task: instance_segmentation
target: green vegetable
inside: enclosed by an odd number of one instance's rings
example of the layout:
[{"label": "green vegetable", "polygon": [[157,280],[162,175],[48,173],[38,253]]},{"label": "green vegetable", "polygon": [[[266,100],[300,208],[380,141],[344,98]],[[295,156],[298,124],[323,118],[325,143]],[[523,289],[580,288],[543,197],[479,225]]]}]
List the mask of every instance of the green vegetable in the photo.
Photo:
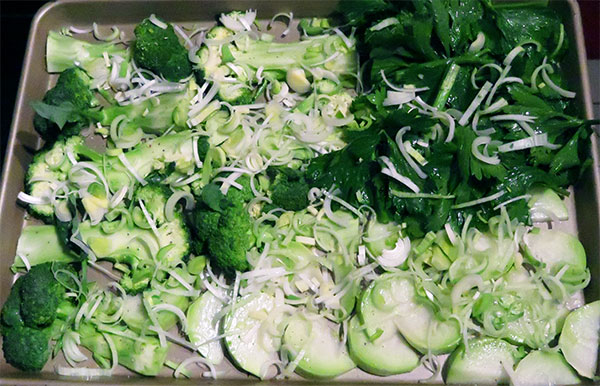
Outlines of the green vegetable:
[{"label": "green vegetable", "polygon": [[576,372],[572,369],[559,352],[547,351],[532,351],[524,358],[519,363],[515,370],[515,381],[519,383],[528,384],[539,384],[543,383],[554,384],[579,384],[580,380]]},{"label": "green vegetable", "polygon": [[[225,43],[218,45],[203,46],[198,52],[200,77],[209,80],[219,81],[225,77],[232,78],[236,81],[223,83],[219,88],[219,99],[234,104],[249,104],[258,96],[254,93],[254,88],[259,82],[256,75],[260,67],[265,79],[270,82],[287,80],[291,71],[296,71],[304,66],[330,71],[338,77],[342,83],[350,86],[354,84],[352,77],[348,75],[356,72],[356,60],[353,47],[347,47],[343,40],[336,35],[321,35],[308,40],[289,43],[280,43],[263,40],[255,40],[241,37],[242,44]],[[218,26],[208,31],[206,38],[218,41],[222,41],[232,36],[234,32],[224,27]],[[330,56],[325,51],[325,47],[332,47],[338,55],[332,59],[326,60]],[[250,71],[240,70],[234,71],[230,65],[240,68],[248,68]],[[308,75],[304,73],[305,80]],[[290,84],[291,89],[295,88]]]},{"label": "green vegetable", "polygon": [[[151,228],[144,215],[140,222],[141,227],[135,224],[127,225],[120,231],[112,233],[107,233],[104,227],[104,223],[93,225],[88,221],[81,222],[78,228],[82,241],[87,244],[97,258],[108,260],[116,264],[118,269],[125,271],[120,283],[129,293],[137,293],[144,290],[148,286],[156,268],[156,263],[169,267],[173,267],[189,254],[190,242],[190,236],[181,212],[176,211],[172,220],[168,221],[165,216],[164,208],[170,193],[162,186],[148,184],[137,189],[134,199],[136,209],[141,213],[142,203],[156,226],[156,234]],[[161,260],[155,261],[154,254],[160,254]],[[152,252],[152,248],[157,248],[158,252]],[[160,250],[164,251],[161,255]]]},{"label": "green vegetable", "polygon": [[247,372],[261,378],[265,377],[267,369],[263,368],[265,364],[270,363],[278,357],[278,353],[281,343],[281,337],[267,335],[266,331],[259,328],[261,324],[261,316],[266,318],[275,306],[275,299],[271,296],[264,293],[246,295],[237,301],[234,308],[223,318],[223,329],[226,334],[224,340],[225,346],[235,365]]},{"label": "green vegetable", "polygon": [[78,331],[81,340],[81,344],[89,350],[94,353],[94,358],[98,361],[107,361],[111,359],[111,352],[105,336],[108,336],[114,344],[118,356],[119,364],[142,375],[151,376],[158,375],[162,368],[166,358],[169,348],[169,344],[162,347],[156,338],[147,336],[141,337],[137,340],[129,339],[122,336],[104,332],[104,333],[99,332],[93,325],[86,323],[81,325]]},{"label": "green vegetable", "polygon": [[[53,88],[46,92],[42,102],[35,102],[32,104],[36,112],[34,119],[34,127],[43,139],[48,142],[54,141],[60,133],[67,136],[78,133],[82,127],[90,122],[90,118],[86,116],[78,117],[72,117],[69,113],[72,107],[73,111],[85,110],[97,106],[98,102],[94,94],[90,88],[92,80],[85,71],[75,67],[71,67],[62,72],[59,76],[56,84]],[[57,110],[65,111],[65,114],[60,116],[60,120],[57,114],[51,114],[52,107]]]},{"label": "green vegetable", "polygon": [[25,371],[41,371],[50,356],[51,350],[50,341],[59,334],[61,325],[74,311],[72,304],[64,298],[65,290],[64,284],[71,281],[70,277],[60,271],[73,271],[69,266],[61,263],[47,262],[33,267],[16,281],[12,288],[8,298],[2,309],[0,328],[3,338],[3,349],[5,361],[15,367]]},{"label": "green vegetable", "polygon": [[298,25],[299,29],[303,31],[309,36],[321,35],[326,31],[324,30],[331,28],[330,24],[329,19],[325,18],[320,18],[314,17],[312,18],[304,18],[299,21]]},{"label": "green vegetable", "polygon": [[309,320],[300,313],[296,313],[288,322],[283,338],[283,344],[289,353],[289,357],[291,361],[297,360],[296,372],[304,377],[322,379],[330,379],[350,371],[356,366],[348,354],[346,347],[340,341],[335,327],[322,316],[315,316]]},{"label": "green vegetable", "polygon": [[56,227],[52,225],[30,225],[23,228],[17,244],[17,249],[15,261],[11,267],[12,271],[23,271],[26,267],[24,260],[20,257],[24,257],[31,266],[52,262],[62,262],[69,263],[79,260],[78,256],[70,250],[67,247],[60,238]]},{"label": "green vegetable", "polygon": [[309,204],[308,197],[309,186],[304,177],[303,173],[297,170],[292,169],[288,167],[280,167],[282,168],[271,169],[272,183],[270,187],[271,193],[271,198],[275,207],[280,207],[286,210],[298,211],[304,209]]},{"label": "green vegetable", "polygon": [[129,57],[129,52],[125,47],[112,43],[92,43],[77,39],[51,30],[48,34],[46,45],[46,57],[47,71],[51,73],[60,73],[74,66],[79,67],[86,71],[93,80],[96,87],[108,78],[110,71],[105,61],[104,52],[110,58],[118,57],[127,64]]},{"label": "green vegetable", "polygon": [[190,61],[189,63],[187,50],[181,45],[172,25],[168,23],[166,28],[161,28],[146,18],[143,22],[136,26],[134,31],[136,38],[132,49],[134,62],[140,66],[161,75],[166,79],[170,81],[178,81],[192,74],[192,69]]},{"label": "green vegetable", "polygon": [[354,316],[349,322],[348,343],[348,349],[350,356],[354,361],[358,367],[367,372],[376,375],[385,376],[409,372],[416,368],[419,364],[419,357],[409,346],[397,330],[392,321],[383,324],[379,327],[382,332],[380,336],[373,339],[369,339],[362,325],[358,316]]},{"label": "green vegetable", "polygon": [[595,301],[573,311],[566,318],[559,341],[559,346],[567,361],[582,376],[593,379],[597,374],[598,355],[600,318],[600,301]]},{"label": "green vegetable", "polygon": [[219,323],[216,323],[214,319],[223,307],[223,302],[209,291],[207,291],[194,301],[189,307],[186,314],[188,325],[186,330],[191,342],[199,346],[198,351],[212,363],[216,365],[221,363],[224,357],[220,342],[218,341],[206,342],[212,339],[219,334]]},{"label": "green vegetable", "polygon": [[206,251],[214,265],[228,275],[234,275],[236,271],[243,272],[249,270],[250,266],[246,258],[246,253],[254,243],[254,238],[252,234],[252,224],[250,216],[244,206],[245,200],[249,198],[251,194],[249,187],[241,191],[231,187],[226,197],[215,184],[208,184],[202,191],[203,205],[198,205],[190,215],[188,219],[197,241],[196,252]]},{"label": "green vegetable", "polygon": [[514,365],[522,356],[516,347],[500,339],[484,338],[471,339],[468,343],[468,351],[463,344],[453,352],[446,362],[444,369],[444,381],[449,384],[460,383],[508,383],[509,378],[505,368],[512,368]]}]

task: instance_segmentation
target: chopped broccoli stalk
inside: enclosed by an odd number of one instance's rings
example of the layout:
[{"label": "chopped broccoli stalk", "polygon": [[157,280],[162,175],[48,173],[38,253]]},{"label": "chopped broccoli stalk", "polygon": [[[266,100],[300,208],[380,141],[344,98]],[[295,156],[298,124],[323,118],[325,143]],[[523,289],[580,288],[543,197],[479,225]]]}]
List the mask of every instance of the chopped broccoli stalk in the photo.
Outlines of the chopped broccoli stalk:
[{"label": "chopped broccoli stalk", "polygon": [[[72,152],[77,160],[75,148],[83,143],[83,138],[76,136],[66,138],[60,138],[50,146],[48,146],[36,154],[28,168],[25,180],[25,192],[37,198],[44,199],[49,199],[57,182],[65,181],[72,165],[67,156],[67,152]],[[52,222],[54,214],[54,207],[49,204],[35,204],[29,205],[29,209],[30,213],[46,222]],[[58,205],[66,205],[65,199],[57,199]]]},{"label": "chopped broccoli stalk", "polygon": [[[167,221],[164,209],[170,194],[164,186],[150,184],[137,189],[134,199],[134,224],[124,224],[124,228],[116,232],[106,232],[107,220],[93,226],[88,220],[81,223],[78,229],[82,239],[90,248],[97,258],[112,261],[124,274],[121,284],[130,293],[137,293],[145,289],[149,284],[155,272],[156,266],[153,255],[157,255],[159,251],[163,251],[164,256],[161,254],[159,263],[167,267],[175,265],[189,254],[189,236],[187,228],[180,212],[176,210],[171,221]],[[142,203],[154,223],[156,228],[156,234],[151,228],[138,202]],[[137,212],[139,219],[135,220]]]},{"label": "chopped broccoli stalk", "polygon": [[72,280],[68,275],[61,275],[60,283],[57,279],[61,270],[72,270],[67,264],[49,262],[32,267],[29,272],[17,279],[2,310],[0,328],[3,338],[3,349],[5,361],[15,367],[25,371],[41,371],[50,356],[50,342],[54,337],[64,319],[72,314],[75,309],[64,297],[66,290],[62,283]]},{"label": "chopped broccoli stalk", "polygon": [[167,24],[167,28],[164,29],[152,23],[149,19],[146,19],[136,27],[134,31],[136,38],[133,47],[133,57],[136,64],[142,67],[161,75],[166,79],[170,81],[178,81],[189,76],[192,72],[191,64],[188,59],[188,51],[181,45],[172,25]]},{"label": "chopped broccoli stalk", "polygon": [[304,18],[300,20],[299,24],[299,28],[304,31],[307,35],[312,36],[323,34],[327,29],[331,28],[328,18],[320,18],[314,17],[312,18]]},{"label": "chopped broccoli stalk", "polygon": [[[310,84],[306,73],[303,80],[298,77],[302,68],[309,68],[317,72],[324,70],[332,73],[339,79],[341,84],[353,87],[354,83],[352,76],[356,71],[357,65],[353,42],[349,48],[338,35],[323,35],[307,40],[290,43],[282,43],[265,40],[255,40],[248,37],[242,37],[234,42],[221,45],[205,45],[197,52],[200,61],[198,69],[203,78],[218,82],[227,80],[219,94],[222,100],[235,104],[242,104],[247,103],[248,98],[259,81],[256,74],[260,68],[264,78],[271,82],[278,81],[292,80],[290,86],[293,90],[300,89],[302,93],[307,91],[306,84]],[[207,40],[222,40],[233,35],[233,31],[221,26],[216,26],[207,33]]]},{"label": "chopped broccoli stalk", "polygon": [[74,66],[82,68],[93,78],[95,87],[107,80],[109,75],[109,69],[104,58],[105,52],[108,57],[119,57],[127,63],[129,56],[129,52],[124,46],[120,46],[113,43],[91,43],[58,33],[51,30],[48,34],[46,48],[46,56],[47,72],[54,73],[62,72]]},{"label": "chopped broccoli stalk", "polygon": [[[179,130],[187,127],[186,123],[191,99],[194,93],[195,83],[192,79],[186,89],[180,92],[162,94],[156,97],[124,105],[115,105],[99,109],[93,108],[96,99],[89,103],[84,97],[94,96],[91,90],[83,81],[59,82],[55,88],[50,90],[42,102],[33,102],[32,105],[37,113],[33,123],[36,129],[45,140],[53,140],[60,133],[67,135],[78,134],[81,129],[93,122],[98,122],[105,126],[110,126],[116,117],[124,116],[124,120],[120,125],[120,129],[124,132],[141,129],[146,133],[159,135],[171,128]],[[75,72],[85,75],[83,71],[75,69],[65,71],[61,76]],[[67,80],[75,76],[70,74]],[[52,99],[46,100],[49,94]]]},{"label": "chopped broccoli stalk", "polygon": [[215,266],[229,276],[233,275],[237,271],[247,271],[250,267],[245,254],[254,245],[254,238],[252,234],[252,222],[244,204],[251,194],[246,189],[240,190],[231,188],[226,196],[222,194],[217,186],[209,183],[202,191],[202,202],[195,209],[189,217],[189,221],[195,237],[198,241],[195,247],[197,252],[206,251]]},{"label": "chopped broccoli stalk", "polygon": [[23,271],[26,267],[24,259],[32,266],[50,262],[63,262],[68,263],[78,261],[79,257],[67,248],[60,237],[56,227],[51,225],[29,225],[23,229],[17,243],[16,257],[11,269],[16,272]]},{"label": "chopped broccoli stalk", "polygon": [[[173,305],[185,312],[190,304],[189,297],[151,290],[138,295],[128,295],[124,297],[124,309],[122,321],[133,331],[138,332],[146,330],[152,323],[149,318],[148,313],[142,302],[142,297],[146,300],[151,307],[161,304],[168,304]],[[156,318],[160,326],[163,330],[168,331],[177,324],[178,317],[171,312],[165,311],[156,313]],[[170,283],[176,279],[167,279],[167,285],[170,289],[183,291],[186,289],[178,282]],[[181,273],[180,269],[176,272]]]},{"label": "chopped broccoli stalk", "polygon": [[309,186],[304,177],[304,175],[301,171],[287,167],[269,168],[269,174],[273,181],[270,187],[271,194],[270,196],[274,206],[293,211],[299,211],[307,207],[309,203],[308,196]]},{"label": "chopped broccoli stalk", "polygon": [[[121,187],[134,185],[138,182],[131,172],[116,155],[102,155],[91,149],[83,143],[83,138],[76,136],[66,139],[59,139],[48,149],[37,154],[28,169],[26,180],[26,192],[34,197],[47,200],[53,192],[53,186],[58,183],[65,182],[72,165],[66,156],[67,150],[71,151],[76,159],[82,157],[90,159],[93,164],[103,171],[112,192],[118,191]],[[139,144],[124,154],[126,158],[139,177],[145,178],[155,171],[166,171],[174,164],[172,172],[187,175],[195,169],[193,146],[195,142],[193,133],[189,130],[178,133],[168,134]],[[50,204],[33,204],[28,207],[32,214],[43,219],[46,223],[51,223],[54,215],[54,207]],[[206,155],[208,145],[205,138],[201,137],[197,142],[199,156]],[[58,205],[66,205],[66,200],[58,199]]]},{"label": "chopped broccoli stalk", "polygon": [[80,115],[74,112],[87,110],[98,105],[97,101],[94,94],[91,89],[91,79],[83,70],[73,67],[67,69],[60,74],[56,84],[53,88],[46,92],[42,102],[33,102],[32,105],[36,111],[34,118],[34,127],[43,139],[47,141],[53,141],[61,132],[66,135],[77,134],[83,125],[90,122],[90,118],[84,115]]},{"label": "chopped broccoli stalk", "polygon": [[114,119],[122,115],[126,117],[125,122],[121,126],[123,130],[140,128],[146,133],[159,135],[163,133],[168,129],[172,127],[177,130],[187,128],[186,122],[195,83],[190,82],[186,90],[176,93],[172,93],[162,94],[154,98],[142,100],[143,101],[121,106],[117,105],[106,108],[101,111],[100,123],[105,126],[109,126]]},{"label": "chopped broccoli stalk", "polygon": [[148,336],[141,337],[135,340],[122,336],[105,332],[101,333],[92,325],[88,323],[83,323],[77,331],[79,333],[82,345],[92,352],[95,359],[99,362],[105,362],[111,359],[111,351],[106,339],[105,335],[111,339],[115,346],[119,364],[142,375],[151,376],[157,375],[163,367],[169,348],[168,344],[162,347],[157,338]]}]

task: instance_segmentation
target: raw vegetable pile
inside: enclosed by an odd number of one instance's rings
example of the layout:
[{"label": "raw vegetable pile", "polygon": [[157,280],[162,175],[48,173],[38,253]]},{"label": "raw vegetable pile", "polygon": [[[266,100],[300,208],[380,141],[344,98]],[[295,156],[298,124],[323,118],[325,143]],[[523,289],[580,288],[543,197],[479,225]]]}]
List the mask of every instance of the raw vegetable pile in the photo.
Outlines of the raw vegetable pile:
[{"label": "raw vegetable pile", "polygon": [[[410,372],[450,383],[579,383],[582,377],[596,379],[600,302],[584,304],[581,291],[591,281],[585,251],[577,238],[552,226],[570,216],[562,200],[587,166],[592,121],[581,120],[560,64],[570,44],[560,17],[540,0],[510,5],[484,0],[419,0],[400,2],[369,0],[342,2],[343,14],[300,20],[296,39],[293,13],[278,13],[268,24],[257,22],[255,10],[222,13],[212,28],[182,27],[153,15],[139,23],[130,37],[115,27],[110,32],[72,27],[48,33],[46,56],[48,73],[59,73],[56,85],[32,105],[36,112],[34,127],[46,143],[28,167],[25,190],[18,198],[43,225],[26,225],[19,240],[13,271],[19,275],[1,313],[4,359],[24,371],[39,371],[61,351],[69,366],[54,365],[58,374],[68,376],[109,376],[119,366],[150,377],[171,368],[175,377],[224,375],[226,357],[241,371],[260,378],[299,376],[329,380],[357,368],[380,377]],[[175,345],[183,347],[187,355],[174,360]],[[91,281],[101,273],[110,281]],[[82,40],[90,32],[97,41]]]}]

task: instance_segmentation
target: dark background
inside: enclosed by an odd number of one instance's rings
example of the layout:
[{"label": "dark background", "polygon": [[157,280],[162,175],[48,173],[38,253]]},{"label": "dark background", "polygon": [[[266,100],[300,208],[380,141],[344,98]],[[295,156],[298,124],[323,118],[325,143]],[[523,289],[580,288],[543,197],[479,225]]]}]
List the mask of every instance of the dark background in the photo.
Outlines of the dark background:
[{"label": "dark background", "polygon": [[[0,167],[3,163],[6,145],[12,119],[12,115],[21,72],[21,68],[30,25],[33,17],[37,11],[47,1],[31,1],[27,0],[15,1],[0,1],[0,35],[1,39],[0,68],[1,77],[0,82],[1,93],[0,98],[1,103],[0,114]],[[600,0],[578,0],[581,7],[585,33],[588,58],[593,59],[598,59],[600,55]]]}]

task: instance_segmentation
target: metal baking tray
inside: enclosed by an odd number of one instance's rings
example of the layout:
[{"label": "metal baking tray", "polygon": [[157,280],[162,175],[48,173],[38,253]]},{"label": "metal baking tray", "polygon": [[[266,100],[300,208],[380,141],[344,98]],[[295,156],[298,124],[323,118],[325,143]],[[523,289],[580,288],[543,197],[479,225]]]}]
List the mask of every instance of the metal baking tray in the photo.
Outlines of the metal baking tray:
[{"label": "metal baking tray", "polygon": [[[296,19],[311,16],[326,16],[336,9],[337,0],[201,0],[197,1],[175,0],[60,0],[45,5],[38,11],[31,25],[7,149],[0,189],[0,278],[0,305],[6,300],[13,282],[10,267],[14,259],[17,241],[23,226],[28,222],[25,209],[17,203],[17,194],[24,189],[24,177],[34,152],[42,143],[33,128],[33,111],[28,102],[40,99],[56,78],[45,71],[45,42],[48,32],[67,26],[88,26],[95,21],[101,28],[116,25],[131,36],[133,27],[152,12],[172,22],[182,24],[213,23],[219,13],[239,9],[255,8],[263,22],[279,12],[293,12]],[[571,220],[558,226],[577,234],[586,250],[593,279],[583,295],[589,301],[600,299],[600,168],[598,142],[594,134],[590,153],[593,163],[576,187],[572,188],[568,203]],[[551,6],[564,16],[565,27],[570,43],[564,65],[571,89],[577,91],[577,102],[584,117],[592,118],[592,106],[580,12],[576,0],[551,1]],[[81,382],[82,378],[66,378],[55,375],[53,365],[61,360],[50,361],[40,374],[30,374],[18,371],[6,363],[0,352],[0,384],[58,384]],[[172,380],[172,370],[165,369],[158,378],[139,377],[121,368],[113,377],[88,380],[89,384],[105,385],[112,384],[163,384],[167,382],[195,383],[199,380]],[[429,376],[425,370],[419,368],[408,374],[383,378],[370,375],[355,369],[334,381],[342,384],[403,382],[414,383]],[[224,374],[211,383],[221,385],[239,385],[255,381],[254,377],[246,376],[229,365],[225,365]],[[182,349],[174,354],[183,358],[190,353]],[[266,380],[264,384],[281,383]],[[431,382],[442,382],[439,378]]]}]

